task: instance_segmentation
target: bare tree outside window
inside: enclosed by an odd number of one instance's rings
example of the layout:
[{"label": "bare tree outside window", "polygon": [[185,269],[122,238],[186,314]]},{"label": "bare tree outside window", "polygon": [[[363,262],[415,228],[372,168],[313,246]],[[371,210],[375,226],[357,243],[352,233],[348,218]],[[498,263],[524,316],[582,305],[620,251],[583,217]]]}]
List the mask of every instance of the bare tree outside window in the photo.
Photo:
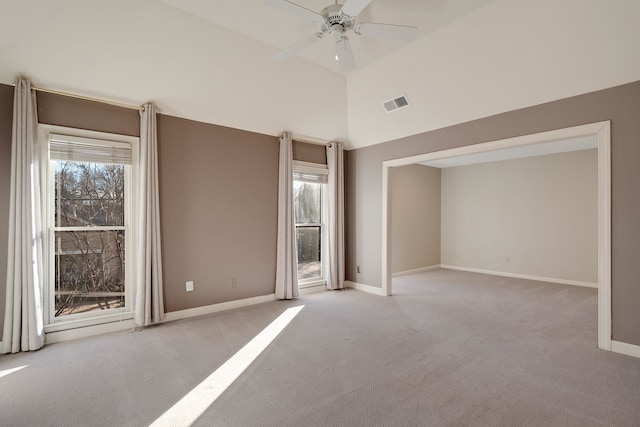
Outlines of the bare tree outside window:
[{"label": "bare tree outside window", "polygon": [[55,161],[54,223],[56,227],[54,245],[55,271],[55,317],[121,307],[125,305],[125,236],[124,223],[125,182],[124,165],[117,165],[68,161]]}]

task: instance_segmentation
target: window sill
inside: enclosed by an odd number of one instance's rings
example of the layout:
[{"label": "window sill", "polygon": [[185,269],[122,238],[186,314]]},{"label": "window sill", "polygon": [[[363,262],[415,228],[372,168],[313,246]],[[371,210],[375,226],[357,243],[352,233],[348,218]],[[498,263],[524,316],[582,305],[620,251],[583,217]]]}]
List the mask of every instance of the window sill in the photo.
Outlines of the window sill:
[{"label": "window sill", "polygon": [[326,280],[322,279],[321,279],[316,280],[304,281],[299,282],[298,287],[299,289],[303,289],[315,287],[326,286]]},{"label": "window sill", "polygon": [[82,319],[64,320],[58,321],[44,326],[45,333],[57,332],[87,327],[100,325],[108,323],[120,322],[133,319],[133,312],[120,312],[107,315],[103,315],[99,317],[86,318]]}]

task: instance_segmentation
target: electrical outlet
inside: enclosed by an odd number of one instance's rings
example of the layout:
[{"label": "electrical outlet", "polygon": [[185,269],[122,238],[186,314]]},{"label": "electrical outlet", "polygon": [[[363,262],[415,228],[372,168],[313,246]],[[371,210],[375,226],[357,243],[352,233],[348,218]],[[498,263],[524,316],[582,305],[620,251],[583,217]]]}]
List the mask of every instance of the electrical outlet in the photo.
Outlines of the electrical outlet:
[{"label": "electrical outlet", "polygon": [[237,286],[237,280],[236,278],[232,278],[231,281],[231,286],[232,288],[236,288]]},{"label": "electrical outlet", "polygon": [[186,292],[190,292],[194,291],[194,282],[192,281],[187,281],[186,284]]}]

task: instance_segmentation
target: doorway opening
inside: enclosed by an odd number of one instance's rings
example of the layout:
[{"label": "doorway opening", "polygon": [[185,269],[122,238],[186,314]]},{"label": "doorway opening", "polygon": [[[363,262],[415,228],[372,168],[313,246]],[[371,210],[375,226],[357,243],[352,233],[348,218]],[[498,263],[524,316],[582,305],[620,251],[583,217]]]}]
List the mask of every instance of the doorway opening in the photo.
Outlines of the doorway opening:
[{"label": "doorway opening", "polygon": [[[503,158],[508,158],[509,153],[520,152],[520,157],[527,157],[523,153],[530,152],[530,156],[553,152],[558,152],[558,145],[572,140],[579,145],[581,140],[584,145],[595,139],[596,143],[598,164],[598,332],[598,348],[611,351],[611,176],[610,153],[610,121],[594,123],[478,144],[384,161],[383,166],[382,208],[382,284],[384,295],[392,295],[391,258],[389,243],[391,230],[389,194],[389,176],[390,168],[427,162],[446,161],[467,156],[508,156]],[[575,150],[584,149],[576,146]]]}]

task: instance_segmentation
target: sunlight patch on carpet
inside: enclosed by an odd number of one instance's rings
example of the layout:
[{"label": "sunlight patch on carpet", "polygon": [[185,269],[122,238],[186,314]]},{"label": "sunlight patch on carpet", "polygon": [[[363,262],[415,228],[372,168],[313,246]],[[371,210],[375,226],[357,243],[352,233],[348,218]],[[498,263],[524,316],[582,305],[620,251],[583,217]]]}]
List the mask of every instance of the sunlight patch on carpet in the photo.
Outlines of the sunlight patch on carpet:
[{"label": "sunlight patch on carpet", "polygon": [[25,365],[19,367],[8,369],[0,371],[0,378],[8,375],[12,373],[20,370],[28,366],[29,365]]},{"label": "sunlight patch on carpet", "polygon": [[214,403],[217,399],[267,347],[286,327],[302,309],[304,305],[289,308],[222,365],[151,424],[154,427],[163,427],[170,426],[174,427],[189,426],[199,418],[210,405]]}]

